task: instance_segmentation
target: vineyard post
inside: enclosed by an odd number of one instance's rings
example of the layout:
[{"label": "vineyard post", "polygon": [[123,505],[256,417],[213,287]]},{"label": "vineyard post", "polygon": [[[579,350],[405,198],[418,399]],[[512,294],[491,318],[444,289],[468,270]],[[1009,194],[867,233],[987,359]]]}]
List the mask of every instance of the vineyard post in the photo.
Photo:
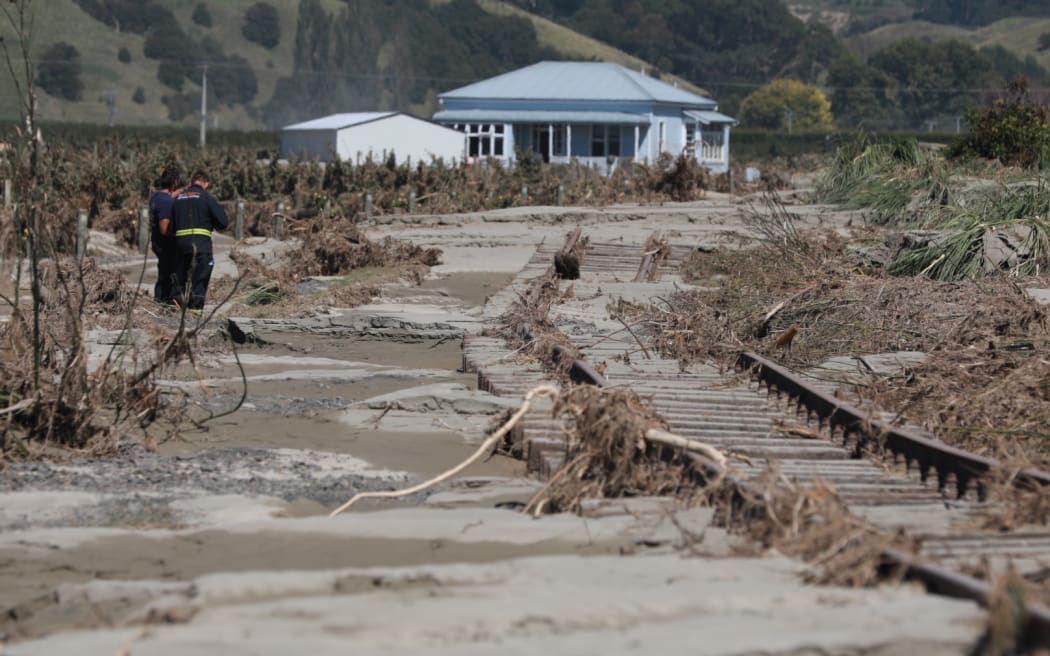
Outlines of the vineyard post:
[{"label": "vineyard post", "polygon": [[88,210],[84,209],[78,209],[77,214],[77,239],[76,254],[78,259],[83,258],[86,253],[86,248],[88,236]]},{"label": "vineyard post", "polygon": [[279,201],[277,205],[276,212],[274,216],[274,223],[273,227],[274,233],[274,238],[278,240],[282,240],[283,224],[285,209],[285,204],[283,201]]},{"label": "vineyard post", "polygon": [[237,200],[235,207],[235,216],[234,237],[237,242],[243,240],[244,232],[245,204],[243,200]]},{"label": "vineyard post", "polygon": [[138,243],[139,249],[142,254],[146,254],[148,249],[150,233],[150,217],[149,208],[143,207],[139,212],[138,235]]}]

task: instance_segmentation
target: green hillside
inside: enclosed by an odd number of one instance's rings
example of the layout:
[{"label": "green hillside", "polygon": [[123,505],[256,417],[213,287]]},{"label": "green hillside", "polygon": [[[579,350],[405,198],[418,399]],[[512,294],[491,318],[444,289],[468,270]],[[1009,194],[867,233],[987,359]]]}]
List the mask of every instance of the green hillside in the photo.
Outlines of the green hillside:
[{"label": "green hillside", "polygon": [[888,24],[871,31],[845,38],[844,42],[851,51],[864,58],[903,38],[911,37],[936,40],[959,39],[976,47],[1001,46],[1009,50],[1022,59],[1032,55],[1041,66],[1050,70],[1050,50],[1038,51],[1039,36],[1050,31],[1050,18],[1036,18],[1014,17],[997,21],[986,26],[974,29],[950,25],[936,24],[924,21],[911,21]]},{"label": "green hillside", "polygon": [[[78,51],[84,95],[76,102],[39,93],[39,113],[43,120],[101,123],[111,120],[125,125],[197,124],[200,86],[188,80],[183,83],[181,103],[186,115],[174,123],[162,98],[181,94],[158,80],[159,61],[143,55],[147,36],[102,23],[82,9],[75,0],[37,0],[33,54],[43,65],[42,55],[56,43],[68,43]],[[210,125],[233,129],[255,129],[294,116],[288,112],[271,111],[276,104],[294,108],[300,103],[295,85],[287,82],[301,76],[304,67],[321,68],[317,62],[306,61],[300,52],[299,64],[295,53],[300,2],[269,2],[279,12],[280,41],[272,51],[245,38],[241,31],[244,14],[257,0],[202,0],[211,17],[211,27],[198,26],[191,18],[196,2],[187,3],[170,0],[150,0],[173,13],[179,29],[195,41],[208,38],[221,46],[223,54],[241,56],[249,63],[257,79],[258,93],[248,105],[228,106],[209,105]],[[351,85],[363,78],[400,74],[407,79],[430,79],[427,93],[411,102],[384,90],[363,91],[358,87],[343,92],[354,99],[344,110],[373,109],[399,109],[424,114],[436,110],[436,93],[484,77],[468,66],[459,66],[451,77],[397,61],[397,45],[382,43],[372,51],[375,61],[367,62],[359,56],[352,69],[343,62],[330,62],[323,75],[331,78],[331,88]],[[481,0],[480,7],[501,20],[527,21],[533,25],[536,52],[555,58],[611,60],[635,68],[653,68],[650,64],[598,41],[497,0]],[[7,73],[0,75],[0,120],[11,120],[18,117],[18,105]],[[390,4],[354,0],[350,10],[379,26],[383,21],[374,18]],[[348,4],[343,0],[314,0],[333,21],[346,15]],[[413,2],[391,9],[426,11],[426,6],[444,5],[463,0],[432,0],[428,3]],[[668,75],[667,79],[699,93],[703,91],[686,81]],[[123,63],[117,56],[123,47],[131,54],[131,62]],[[275,101],[274,94],[283,78],[284,95]],[[212,63],[210,81],[214,89],[216,70]],[[6,25],[0,25],[0,35],[11,35]],[[306,77],[319,78],[323,73],[306,73]],[[141,104],[133,98],[139,88]]]},{"label": "green hillside", "polygon": [[[168,110],[160,98],[174,92],[157,79],[158,61],[145,58],[143,51],[145,36],[117,30],[115,26],[107,26],[87,14],[72,0],[48,0],[35,2],[34,56],[38,58],[54,43],[67,42],[79,51],[82,68],[81,78],[85,89],[83,99],[75,102],[57,99],[44,93],[39,96],[39,110],[43,119],[50,120],[106,123],[110,112],[105,96],[111,92],[116,104],[116,123],[142,125],[168,122]],[[241,34],[242,15],[256,0],[227,0],[206,2],[213,19],[212,28],[205,28],[194,24],[186,7],[193,5],[172,0],[154,0],[172,11],[184,32],[195,37],[210,36],[222,44],[227,52],[241,55],[251,63],[258,80],[259,99],[269,99],[278,76],[290,74],[297,7],[293,3],[281,2],[273,4],[281,14],[282,38],[277,47],[271,51],[247,40]],[[258,123],[244,107],[215,109],[213,115],[221,127],[244,129],[258,127]],[[0,118],[9,119],[17,117],[17,105],[14,101],[9,78],[4,74],[0,79]],[[131,98],[138,87],[144,90],[145,102],[137,105]],[[126,47],[132,58],[126,65],[118,60],[118,51]],[[337,0],[325,0],[333,9],[342,4]],[[188,118],[183,123],[192,123],[200,119]]]}]

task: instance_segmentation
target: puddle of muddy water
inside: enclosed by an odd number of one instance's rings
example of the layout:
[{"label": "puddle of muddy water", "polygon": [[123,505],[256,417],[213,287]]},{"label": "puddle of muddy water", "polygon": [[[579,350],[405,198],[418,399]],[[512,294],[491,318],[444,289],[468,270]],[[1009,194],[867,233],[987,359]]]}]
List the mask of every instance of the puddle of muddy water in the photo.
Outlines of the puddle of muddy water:
[{"label": "puddle of muddy water", "polygon": [[[207,432],[185,432],[180,441],[173,441],[161,446],[162,453],[187,453],[209,448],[289,448],[349,454],[369,462],[374,468],[408,472],[419,477],[429,477],[458,464],[476,449],[476,445],[466,443],[460,434],[449,431],[394,432],[351,427],[331,416],[306,417],[296,416],[278,416],[250,411],[239,412],[211,423]],[[525,473],[522,461],[496,455],[488,461],[476,464],[464,472],[464,476],[521,476]],[[420,421],[427,422],[427,418],[421,414]]]},{"label": "puddle of muddy water", "polygon": [[488,298],[510,284],[517,274],[505,273],[477,272],[461,272],[439,278],[426,280],[420,285],[423,289],[443,291],[451,297],[461,300],[469,306],[483,306]]}]

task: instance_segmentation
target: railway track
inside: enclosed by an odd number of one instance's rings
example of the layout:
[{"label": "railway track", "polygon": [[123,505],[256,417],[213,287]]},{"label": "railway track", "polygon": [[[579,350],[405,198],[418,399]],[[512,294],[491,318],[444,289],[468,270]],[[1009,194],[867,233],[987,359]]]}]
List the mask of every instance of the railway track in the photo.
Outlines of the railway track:
[{"label": "railway track", "polygon": [[[1040,529],[1005,533],[978,529],[980,516],[994,509],[986,499],[982,478],[997,467],[996,461],[959,451],[911,430],[902,430],[883,425],[869,413],[833,398],[822,383],[786,369],[756,354],[742,353],[739,364],[750,376],[727,376],[708,363],[681,368],[677,361],[661,358],[639,332],[609,316],[608,306],[620,300],[645,303],[666,298],[684,285],[676,273],[690,248],[673,246],[662,264],[652,252],[643,259],[640,244],[590,243],[580,268],[580,279],[572,281],[572,298],[553,305],[548,318],[573,345],[587,364],[579,363],[574,378],[604,386],[625,386],[648,398],[675,433],[750,459],[756,466],[734,467],[734,480],[745,486],[757,483],[767,461],[775,461],[785,477],[803,484],[819,480],[831,484],[855,515],[878,527],[892,531],[904,530],[921,544],[918,554],[888,551],[883,554],[887,564],[921,579],[933,591],[987,602],[991,591],[987,583],[959,573],[963,571],[1001,570],[1007,563],[1036,578],[1050,566],[1050,531]],[[479,387],[500,395],[518,396],[552,376],[543,362],[525,361],[499,337],[475,336],[464,342],[464,368],[478,373]],[[532,473],[549,478],[563,462],[566,448],[563,428],[543,406],[534,408],[521,423],[513,439]],[[541,247],[509,288],[489,300],[484,317],[494,325],[536,277],[546,274],[560,248]],[[1029,638],[1041,644],[1050,644],[1050,612],[1036,607],[1029,616]],[[825,439],[795,437],[779,427],[807,422],[819,424]],[[1032,486],[1050,483],[1047,472],[1027,471],[1018,475],[1018,482]],[[887,454],[883,459],[858,457],[866,441],[878,440]]]}]

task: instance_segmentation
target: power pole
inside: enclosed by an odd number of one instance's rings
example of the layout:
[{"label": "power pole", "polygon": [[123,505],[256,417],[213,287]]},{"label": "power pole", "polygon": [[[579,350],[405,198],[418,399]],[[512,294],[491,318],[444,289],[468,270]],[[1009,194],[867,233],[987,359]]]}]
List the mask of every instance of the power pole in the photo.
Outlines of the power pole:
[{"label": "power pole", "polygon": [[203,63],[202,89],[200,127],[200,147],[203,149],[206,145],[206,132],[207,110],[207,69],[208,65]]}]

